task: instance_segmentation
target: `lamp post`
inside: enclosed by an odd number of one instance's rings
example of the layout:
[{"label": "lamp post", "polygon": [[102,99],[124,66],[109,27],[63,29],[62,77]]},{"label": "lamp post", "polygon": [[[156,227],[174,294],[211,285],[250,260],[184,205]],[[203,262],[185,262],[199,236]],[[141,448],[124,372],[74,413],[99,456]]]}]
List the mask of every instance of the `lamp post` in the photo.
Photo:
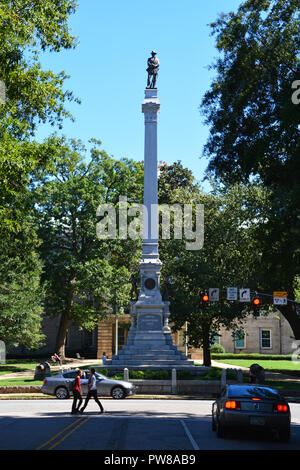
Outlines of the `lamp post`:
[{"label": "lamp post", "polygon": [[[118,321],[119,313],[117,308],[117,304],[115,302],[115,355],[118,355],[119,343],[118,331],[119,327],[119,319]],[[124,311],[123,307],[120,308],[120,313],[122,314]]]},{"label": "lamp post", "polygon": [[187,357],[188,353],[188,341],[187,336],[188,328],[188,324],[186,320],[185,325],[185,354]]},{"label": "lamp post", "polygon": [[117,310],[116,308],[115,317],[115,355],[118,355],[118,315]]}]

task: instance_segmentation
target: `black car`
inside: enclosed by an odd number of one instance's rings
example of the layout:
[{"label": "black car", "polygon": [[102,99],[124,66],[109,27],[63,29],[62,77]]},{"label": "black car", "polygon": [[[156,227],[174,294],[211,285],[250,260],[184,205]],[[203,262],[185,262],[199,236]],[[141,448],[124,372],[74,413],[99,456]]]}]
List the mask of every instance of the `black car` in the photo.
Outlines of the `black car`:
[{"label": "black car", "polygon": [[290,439],[290,422],[291,418],[289,405],[276,389],[264,386],[250,385],[238,384],[240,385],[227,385],[220,397],[213,403],[212,410],[212,429],[217,432],[218,437],[224,437],[227,430],[234,429],[250,430],[253,429],[264,429],[278,434],[280,440],[286,442]]}]

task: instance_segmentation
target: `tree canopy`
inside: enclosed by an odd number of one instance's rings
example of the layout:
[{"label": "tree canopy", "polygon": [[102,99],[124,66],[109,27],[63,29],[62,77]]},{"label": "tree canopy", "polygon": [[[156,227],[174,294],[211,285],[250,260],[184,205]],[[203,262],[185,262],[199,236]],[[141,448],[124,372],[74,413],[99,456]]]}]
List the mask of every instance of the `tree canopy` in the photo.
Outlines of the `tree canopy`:
[{"label": "tree canopy", "polygon": [[219,55],[218,59],[212,67],[216,75],[201,104],[201,109],[210,128],[210,134],[203,153],[210,159],[207,173],[219,179],[222,184],[229,185],[238,182],[246,184],[254,180],[259,181],[269,192],[269,206],[264,208],[264,216],[257,222],[261,253],[261,276],[256,280],[261,289],[271,293],[275,290],[286,290],[291,301],[285,306],[279,308],[291,325],[296,339],[300,339],[300,321],[295,302],[295,281],[300,272],[300,253],[299,246],[300,224],[300,192],[299,185],[300,163],[299,157],[300,151],[299,126],[300,120],[300,106],[295,104],[292,99],[292,84],[300,75],[300,24],[298,0],[247,0],[242,3],[236,12],[221,16],[211,25]]},{"label": "tree canopy", "polygon": [[39,252],[45,268],[42,279],[46,289],[45,311],[48,316],[60,316],[60,325],[57,337],[56,350],[63,358],[65,353],[64,347],[68,328],[71,321],[79,327],[91,330],[98,324],[99,318],[111,313],[112,306],[125,307],[129,305],[130,275],[131,271],[136,269],[138,259],[137,254],[141,244],[136,240],[121,240],[117,237],[111,240],[98,239],[96,231],[97,219],[97,209],[100,204],[110,204],[118,210],[119,196],[127,195],[130,200],[139,201],[142,193],[143,171],[142,165],[127,159],[114,160],[99,148],[101,142],[94,140],[89,160],[85,158],[85,148],[81,142],[53,136],[48,139],[56,150],[51,171],[36,172],[31,191],[36,213],[35,217],[38,228],[38,234],[42,241]]},{"label": "tree canopy", "polygon": [[37,167],[45,167],[50,157],[45,146],[32,140],[38,124],[47,122],[61,127],[63,118],[71,116],[65,106],[66,102],[75,99],[72,92],[64,89],[64,83],[68,77],[64,71],[57,73],[42,68],[40,61],[41,54],[46,50],[57,52],[75,47],[76,43],[75,37],[71,34],[68,24],[69,16],[75,12],[77,2],[72,0],[1,0],[0,5],[0,18],[1,22],[0,41],[0,78],[5,85],[5,103],[0,105],[0,224],[11,229],[15,229],[19,223],[23,204],[25,199],[31,171]]}]

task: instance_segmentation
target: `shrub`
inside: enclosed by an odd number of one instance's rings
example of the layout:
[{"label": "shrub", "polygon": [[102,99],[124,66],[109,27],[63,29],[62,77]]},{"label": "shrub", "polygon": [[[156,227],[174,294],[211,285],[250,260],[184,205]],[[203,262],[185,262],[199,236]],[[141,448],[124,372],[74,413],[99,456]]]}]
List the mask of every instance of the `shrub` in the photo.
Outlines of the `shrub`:
[{"label": "shrub", "polygon": [[129,372],[131,380],[132,379],[142,379],[146,378],[143,376],[145,375],[144,371],[138,371],[130,370]]},{"label": "shrub", "polygon": [[212,354],[213,353],[217,353],[221,354],[225,353],[225,349],[222,345],[218,344],[215,344],[210,348]]},{"label": "shrub", "polygon": [[218,353],[214,353],[211,355],[212,359],[220,359],[218,360],[227,359],[241,359],[256,360],[254,359],[261,360],[273,360],[271,361],[278,360],[290,360],[292,359],[292,355],[270,355],[254,353],[224,353],[222,354]]},{"label": "shrub", "polygon": [[171,377],[169,377],[169,372],[165,370],[160,370],[156,371],[148,370],[143,371],[137,370],[138,371],[132,370],[131,369],[129,373],[130,375],[130,379],[135,379],[156,380],[167,380]]},{"label": "shrub", "polygon": [[201,377],[204,380],[220,380],[222,372],[222,370],[221,369],[212,367],[212,368]]}]

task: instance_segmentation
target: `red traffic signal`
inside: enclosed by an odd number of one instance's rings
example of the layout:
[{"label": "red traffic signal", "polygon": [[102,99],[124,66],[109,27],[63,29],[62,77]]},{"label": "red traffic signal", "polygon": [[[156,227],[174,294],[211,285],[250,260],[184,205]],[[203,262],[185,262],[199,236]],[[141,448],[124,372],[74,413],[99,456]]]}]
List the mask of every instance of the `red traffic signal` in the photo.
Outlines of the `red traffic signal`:
[{"label": "red traffic signal", "polygon": [[204,309],[207,307],[209,299],[209,297],[207,293],[203,293],[205,294],[202,294],[202,305]]},{"label": "red traffic signal", "polygon": [[256,297],[252,300],[252,302],[254,310],[255,313],[258,314],[261,304],[261,302],[260,298]]}]

